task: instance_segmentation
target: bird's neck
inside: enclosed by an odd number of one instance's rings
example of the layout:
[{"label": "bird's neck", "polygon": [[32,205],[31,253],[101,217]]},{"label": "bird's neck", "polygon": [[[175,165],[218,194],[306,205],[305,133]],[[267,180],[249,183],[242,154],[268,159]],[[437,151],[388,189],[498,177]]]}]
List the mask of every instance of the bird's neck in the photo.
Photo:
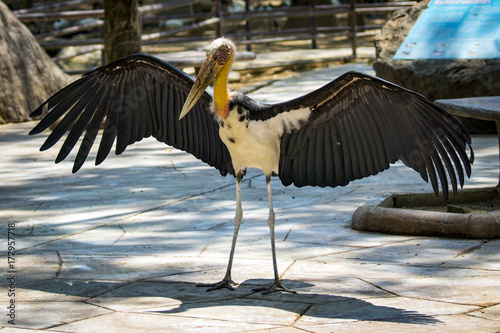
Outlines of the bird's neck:
[{"label": "bird's neck", "polygon": [[217,115],[225,119],[229,111],[229,103],[231,95],[227,87],[228,76],[229,72],[233,59],[233,54],[231,57],[223,67],[215,79],[214,86],[214,95],[215,111]]}]

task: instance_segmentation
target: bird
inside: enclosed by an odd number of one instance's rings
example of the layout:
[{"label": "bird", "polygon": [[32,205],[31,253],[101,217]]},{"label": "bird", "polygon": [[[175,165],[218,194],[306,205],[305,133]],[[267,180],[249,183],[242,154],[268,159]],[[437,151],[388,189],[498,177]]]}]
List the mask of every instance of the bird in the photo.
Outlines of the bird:
[{"label": "bird", "polygon": [[117,155],[123,153],[127,146],[151,136],[164,143],[187,152],[218,170],[222,176],[231,175],[236,178],[236,208],[229,260],[224,278],[217,283],[199,284],[209,291],[225,288],[235,290],[231,271],[238,233],[242,220],[241,182],[248,168],[259,168],[265,176],[269,210],[267,222],[270,234],[274,279],[272,283],[256,290],[266,293],[279,292],[296,292],[283,285],[278,272],[275,241],[275,216],[272,197],[271,177],[278,176],[283,185],[331,187],[346,186],[352,181],[377,174],[399,160],[418,173],[424,181],[431,183],[435,195],[448,199],[450,185],[454,194],[464,186],[465,175],[470,178],[474,158],[470,134],[457,118],[419,94],[380,78],[354,71],[346,72],[322,87],[300,97],[284,102],[269,104],[256,101],[242,93],[228,89],[228,76],[237,48],[230,38],[222,37],[213,41],[206,50],[206,58],[196,78],[153,56],[144,54],[130,55],[89,72],[52,96],[31,113],[32,118],[47,113],[31,131],[30,135],[41,133],[53,124],[58,123],[39,149],[44,152],[67,134],[55,161],[59,163],[68,156],[77,143],[81,142],[74,161],[73,174],[82,167],[97,136],[102,133],[95,160],[96,166],[105,160],[113,146]]}]

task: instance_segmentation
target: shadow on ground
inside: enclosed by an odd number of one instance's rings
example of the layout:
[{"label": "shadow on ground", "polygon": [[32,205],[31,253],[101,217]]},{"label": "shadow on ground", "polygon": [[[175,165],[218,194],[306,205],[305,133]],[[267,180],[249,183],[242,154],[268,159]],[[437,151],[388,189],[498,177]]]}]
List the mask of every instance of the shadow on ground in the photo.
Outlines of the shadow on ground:
[{"label": "shadow on ground", "polygon": [[[222,290],[207,292],[205,288],[196,287],[196,283],[176,280],[155,281],[116,282],[55,279],[43,282],[39,281],[23,285],[22,288],[40,292],[54,294],[59,300],[70,296],[87,298],[86,303],[97,305],[113,311],[126,311],[127,306],[135,307],[135,312],[170,315],[208,316],[212,313],[215,318],[230,316],[234,309],[242,312],[233,314],[246,322],[259,322],[259,316],[266,316],[261,308],[267,308],[271,311],[279,310],[297,314],[297,319],[305,317],[341,320],[374,321],[426,325],[441,325],[441,321],[431,316],[412,311],[386,306],[375,305],[365,300],[349,297],[307,292],[314,285],[296,280],[283,280],[284,284],[290,288],[297,290],[298,294],[278,293],[264,295],[251,289],[270,283],[270,280],[254,279],[247,280],[238,285],[234,291]],[[256,307],[261,309],[258,314],[251,310]]]}]

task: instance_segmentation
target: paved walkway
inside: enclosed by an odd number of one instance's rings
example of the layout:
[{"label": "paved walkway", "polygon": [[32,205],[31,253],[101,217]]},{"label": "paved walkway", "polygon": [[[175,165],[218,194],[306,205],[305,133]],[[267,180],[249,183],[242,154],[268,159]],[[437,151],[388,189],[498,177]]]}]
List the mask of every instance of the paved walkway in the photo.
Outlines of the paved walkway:
[{"label": "paved walkway", "polygon": [[[129,147],[121,157],[111,156],[100,166],[94,167],[90,161],[75,175],[71,174],[71,161],[53,165],[57,150],[37,152],[45,136],[27,137],[27,133],[34,123],[0,126],[1,157],[0,162],[0,216],[5,240],[9,225],[15,224],[16,242],[15,273],[7,273],[6,241],[2,242],[1,332],[294,332],[431,332],[500,332],[500,240],[476,240],[399,236],[355,231],[349,228],[352,212],[377,193],[389,191],[430,191],[431,187],[414,172],[399,164],[377,176],[354,182],[347,187],[331,189],[283,187],[277,179],[273,180],[277,225],[278,264],[285,284],[299,293],[262,295],[251,289],[271,282],[272,270],[267,223],[267,201],[264,176],[251,169],[243,183],[244,222],[240,232],[232,276],[240,284],[235,291],[221,290],[208,293],[194,285],[198,282],[214,282],[221,279],[225,270],[231,240],[234,209],[234,179],[226,177],[186,154],[149,139]],[[268,101],[304,93],[354,67],[346,65],[299,74],[285,82],[278,82],[252,94]],[[466,188],[493,186],[497,184],[498,146],[496,135],[473,137],[476,159],[472,179],[466,182]],[[9,303],[15,299],[15,326],[8,323]],[[15,297],[9,297],[9,275],[15,276]],[[354,65],[358,70],[372,72],[368,66]]]}]

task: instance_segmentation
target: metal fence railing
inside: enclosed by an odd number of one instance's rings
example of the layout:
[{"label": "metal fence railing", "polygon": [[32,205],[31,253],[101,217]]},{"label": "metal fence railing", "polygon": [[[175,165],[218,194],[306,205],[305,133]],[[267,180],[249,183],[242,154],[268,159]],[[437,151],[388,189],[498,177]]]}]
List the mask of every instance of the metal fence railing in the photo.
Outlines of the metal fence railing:
[{"label": "metal fence railing", "polygon": [[[357,18],[361,16],[388,13],[413,5],[415,1],[403,1],[380,3],[356,3],[356,0],[347,0],[348,4],[332,5],[315,5],[315,0],[309,0],[309,6],[293,7],[269,7],[259,10],[251,9],[250,0],[245,0],[245,8],[238,11],[223,10],[221,0],[214,0],[213,10],[209,12],[196,12],[189,10],[184,13],[171,14],[167,12],[182,7],[191,7],[205,0],[173,0],[155,4],[140,6],[143,28],[142,45],[155,45],[210,40],[225,34],[225,26],[229,26],[231,30],[230,35],[251,50],[252,45],[267,43],[276,43],[294,40],[310,40],[312,49],[317,47],[317,40],[336,37],[344,37],[350,39],[353,59],[357,56],[357,38],[361,36],[375,35],[383,24],[359,24]],[[53,57],[56,61],[104,48],[104,40],[103,23],[104,9],[68,10],[77,7],[97,5],[102,1],[96,0],[70,0],[65,2],[16,11],[13,13],[23,22],[31,24],[38,22],[53,22],[59,20],[82,20],[76,24],[56,30],[36,32],[35,36],[42,47],[49,51],[69,46],[93,46],[92,48],[64,57]],[[294,18],[307,20],[307,26],[299,28],[269,28],[260,24],[264,21],[273,22]],[[168,20],[175,20],[188,23],[175,28],[154,31],[148,33],[144,27],[155,25]],[[345,16],[338,26],[319,26],[316,22],[320,17]],[[61,39],[62,37],[92,30],[101,32],[96,35],[83,40]],[[188,33],[196,30],[201,32],[194,36]],[[89,18],[95,19],[90,21],[83,20]]]}]

